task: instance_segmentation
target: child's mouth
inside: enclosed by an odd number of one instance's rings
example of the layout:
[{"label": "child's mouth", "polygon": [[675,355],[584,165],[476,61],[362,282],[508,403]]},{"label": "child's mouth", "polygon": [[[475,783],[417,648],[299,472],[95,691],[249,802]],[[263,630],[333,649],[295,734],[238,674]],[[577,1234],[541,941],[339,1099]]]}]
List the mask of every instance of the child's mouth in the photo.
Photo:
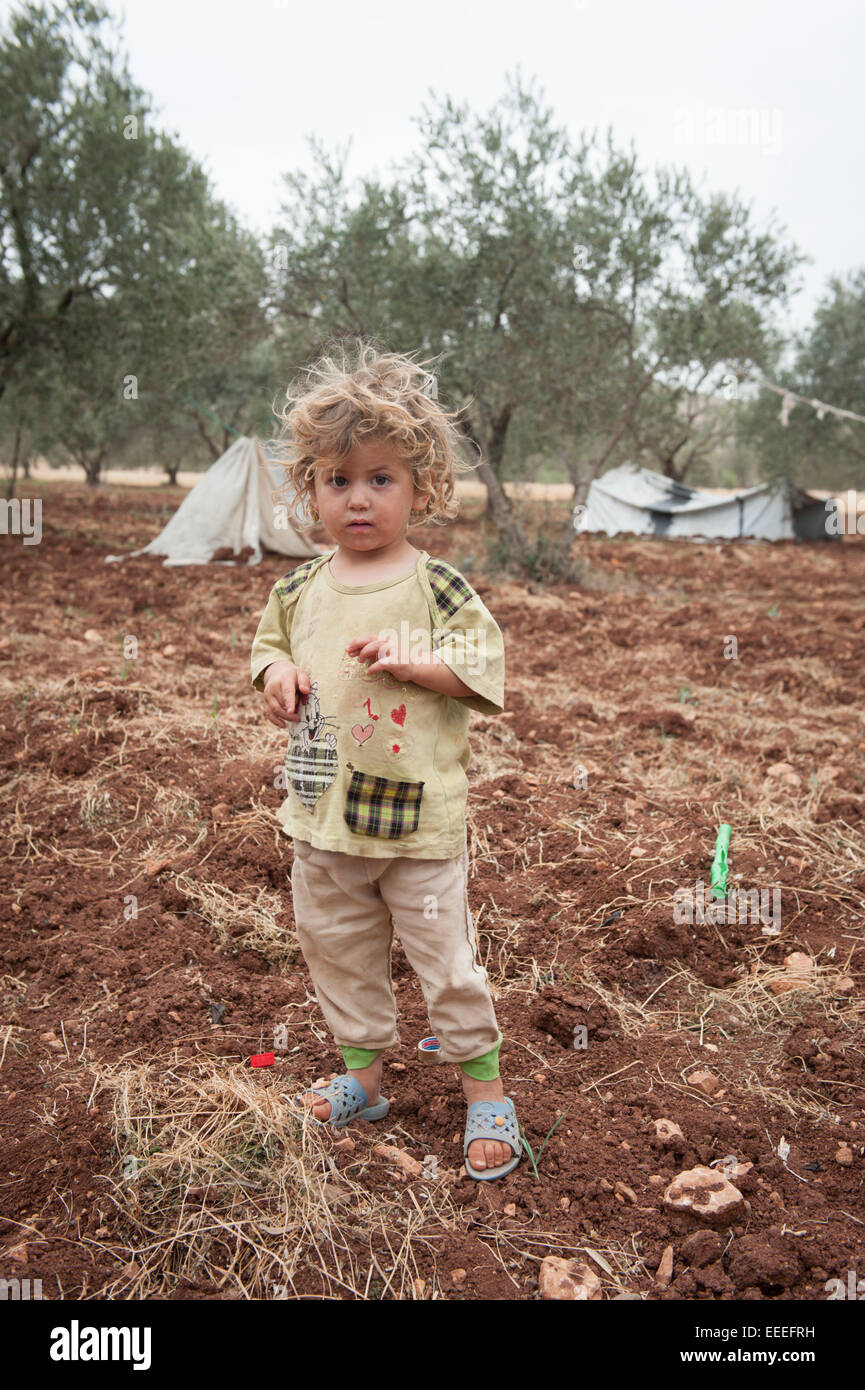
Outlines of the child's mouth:
[{"label": "child's mouth", "polygon": [[349,524],[349,529],[367,529],[371,528],[372,523],[368,522],[353,522]]}]

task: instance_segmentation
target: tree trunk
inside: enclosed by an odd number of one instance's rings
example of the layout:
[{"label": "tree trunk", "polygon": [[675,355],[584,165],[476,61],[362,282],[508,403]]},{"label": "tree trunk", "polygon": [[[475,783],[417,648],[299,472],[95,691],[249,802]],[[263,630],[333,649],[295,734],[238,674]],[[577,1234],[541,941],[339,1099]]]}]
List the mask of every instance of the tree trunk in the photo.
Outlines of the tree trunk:
[{"label": "tree trunk", "polygon": [[93,487],[100,485],[101,479],[102,464],[107,450],[103,448],[94,456],[85,455],[82,460],[82,464],[85,470],[87,485]]},{"label": "tree trunk", "polygon": [[[486,455],[497,484],[509,510],[510,506],[505,492],[499,481],[499,476],[503,459],[507,431],[512,413],[511,404],[506,404],[498,416],[492,419]],[[488,491],[487,506],[484,515],[484,520],[495,521],[495,514],[492,493]]]},{"label": "tree trunk", "polygon": [[216,446],[208,433],[201,419],[199,417],[196,421],[198,430],[206,444],[212,456],[212,460],[216,461],[226,450],[220,451],[217,445]]},{"label": "tree trunk", "polygon": [[172,486],[176,486],[177,482],[177,477],[179,466],[178,464],[174,464],[170,465],[165,465],[168,476],[169,484]]},{"label": "tree trunk", "polygon": [[565,459],[565,466],[572,484],[573,490],[569,506],[569,513],[563,529],[562,536],[563,541],[572,540],[576,533],[577,508],[585,506],[592,479],[591,472],[581,472]]},{"label": "tree trunk", "polygon": [[[458,422],[465,435],[474,445],[480,460],[476,471],[487,488],[487,505],[482,518],[491,522],[502,537],[506,539],[510,548],[518,554],[522,553],[527,544],[521,525],[514,515],[511,504],[491,463],[487,452],[483,447],[469,419],[464,417]],[[499,462],[503,451],[504,437],[511,411],[507,406],[494,423],[491,438],[498,450]]]},{"label": "tree trunk", "polygon": [[17,479],[19,459],[21,434],[21,426],[16,427],[15,439],[12,458],[10,468],[10,475],[6,489],[6,497],[11,500],[15,494],[15,488]]}]

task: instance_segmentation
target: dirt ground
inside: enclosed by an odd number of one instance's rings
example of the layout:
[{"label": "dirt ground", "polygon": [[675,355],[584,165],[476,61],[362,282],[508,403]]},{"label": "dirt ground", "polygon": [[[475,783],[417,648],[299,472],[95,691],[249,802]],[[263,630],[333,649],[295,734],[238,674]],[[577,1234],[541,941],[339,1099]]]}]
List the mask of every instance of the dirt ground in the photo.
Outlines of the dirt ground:
[{"label": "dirt ground", "polygon": [[[249,646],[272,582],[293,565],[273,555],[258,567],[167,568],[149,556],[107,566],[103,555],[146,543],[177,505],[171,491],[43,485],[43,539],[37,547],[3,535],[0,731],[6,771],[2,810],[5,880],[0,907],[0,1278],[42,1278],[44,1298],[537,1300],[541,1261],[551,1254],[588,1263],[602,1300],[825,1300],[829,1280],[865,1279],[865,1101],[863,898],[865,887],[865,544],[701,544],[581,537],[572,546],[579,579],[543,587],[485,573],[476,503],[455,526],[411,532],[413,543],[453,562],[476,587],[506,635],[506,714],[472,718],[469,814],[470,901],[503,1035],[502,1072],[532,1152],[505,1181],[477,1184],[461,1173],[464,1108],[456,1070],[417,1061],[416,1042],[429,1031],[420,987],[397,944],[394,955],[402,1043],[385,1062],[391,1113],[379,1127],[359,1121],[340,1136],[299,1123],[283,1099],[342,1068],[313,996],[292,928],[289,844],[273,819],[284,736],[264,720],[248,677]],[[673,895],[708,879],[716,830],[731,824],[730,883],[780,892],[780,933],[754,922],[677,923]],[[727,1174],[743,1197],[734,1214],[716,1222],[664,1204],[672,1178],[701,1164]],[[274,1067],[251,1069],[250,1054],[276,1050]],[[659,1137],[655,1121],[672,1120],[682,1133]],[[537,527],[565,518],[536,508]]]}]

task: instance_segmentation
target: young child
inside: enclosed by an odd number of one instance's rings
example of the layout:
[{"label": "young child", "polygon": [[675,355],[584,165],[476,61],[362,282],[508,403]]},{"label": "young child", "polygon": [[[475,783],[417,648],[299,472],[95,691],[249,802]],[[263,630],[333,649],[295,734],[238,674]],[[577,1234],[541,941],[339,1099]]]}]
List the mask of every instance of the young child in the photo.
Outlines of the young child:
[{"label": "young child", "polygon": [[354,361],[323,359],[292,392],[281,417],[288,440],[287,483],[338,544],[336,550],[299,566],[274,585],[253,642],[252,683],[264,696],[266,717],[280,729],[293,726],[285,765],[289,793],[277,816],[293,843],[292,888],[296,931],[324,1017],[343,1055],[347,1074],[300,1097],[317,1120],[341,1128],[356,1116],[375,1121],[387,1115],[390,1101],[381,1094],[383,1051],[399,1041],[390,956],[394,928],[419,979],[442,1060],[459,1065],[468,1112],[463,1150],[468,1174],[479,1180],[502,1177],[519,1163],[520,1143],[513,1101],[504,1096],[497,1057],[502,1040],[477,946],[467,895],[466,811],[469,709],[495,715],[503,711],[504,657],[501,631],[477,594],[453,566],[413,547],[405,537],[409,523],[451,517],[459,436],[451,415],[434,400],[434,379],[411,359],[360,344]]}]

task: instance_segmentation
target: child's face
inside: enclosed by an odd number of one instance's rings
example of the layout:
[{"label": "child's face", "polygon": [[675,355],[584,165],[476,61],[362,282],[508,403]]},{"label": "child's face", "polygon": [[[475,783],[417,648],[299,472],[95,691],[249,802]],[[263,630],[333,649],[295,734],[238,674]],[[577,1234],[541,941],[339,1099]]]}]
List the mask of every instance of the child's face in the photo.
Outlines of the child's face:
[{"label": "child's face", "polygon": [[423,508],[427,495],[415,489],[411,465],[401,458],[387,441],[372,440],[356,446],[345,458],[317,471],[314,478],[315,500],[322,523],[340,546],[353,550],[372,552],[390,544],[404,536],[409,524],[411,510]]}]

